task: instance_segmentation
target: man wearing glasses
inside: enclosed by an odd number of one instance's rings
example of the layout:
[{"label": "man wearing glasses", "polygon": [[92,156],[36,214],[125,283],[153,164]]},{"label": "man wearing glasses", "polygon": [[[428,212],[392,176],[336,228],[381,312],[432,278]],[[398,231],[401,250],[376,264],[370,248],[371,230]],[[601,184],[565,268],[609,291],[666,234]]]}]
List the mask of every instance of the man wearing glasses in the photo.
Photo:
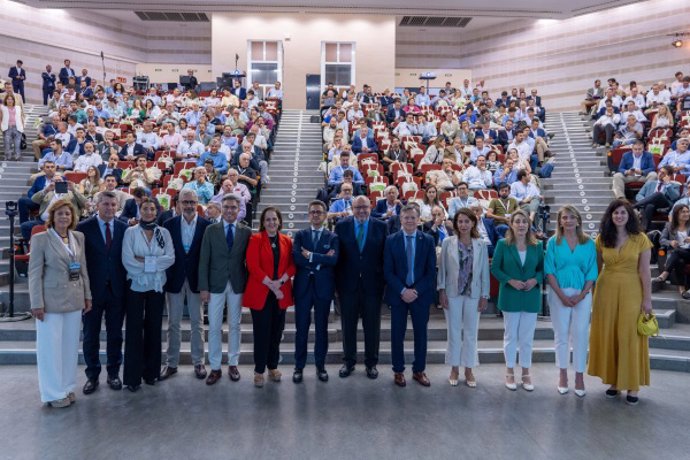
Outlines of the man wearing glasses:
[{"label": "man wearing glasses", "polygon": [[293,284],[293,293],[295,301],[295,320],[296,326],[294,383],[301,383],[303,379],[303,369],[306,365],[308,337],[311,320],[311,311],[314,310],[315,333],[314,353],[317,377],[322,382],[328,381],[328,374],[325,368],[325,360],[328,349],[328,319],[335,288],[335,278],[334,269],[338,258],[339,244],[337,235],[324,227],[327,217],[325,202],[316,200],[310,203],[308,209],[310,227],[299,231],[295,237],[293,247],[293,256],[297,269]]},{"label": "man wearing glasses", "polygon": [[186,298],[191,324],[191,353],[196,378],[203,379],[207,374],[204,364],[204,346],[202,314],[198,284],[198,274],[201,243],[206,227],[211,223],[197,214],[198,197],[195,191],[187,188],[179,192],[179,204],[181,208],[181,214],[166,221],[163,225],[170,233],[175,251],[175,263],[166,271],[167,281],[165,287],[168,300],[168,347],[166,353],[166,365],[161,372],[159,380],[164,380],[177,373],[179,359],[181,335],[180,326]]}]

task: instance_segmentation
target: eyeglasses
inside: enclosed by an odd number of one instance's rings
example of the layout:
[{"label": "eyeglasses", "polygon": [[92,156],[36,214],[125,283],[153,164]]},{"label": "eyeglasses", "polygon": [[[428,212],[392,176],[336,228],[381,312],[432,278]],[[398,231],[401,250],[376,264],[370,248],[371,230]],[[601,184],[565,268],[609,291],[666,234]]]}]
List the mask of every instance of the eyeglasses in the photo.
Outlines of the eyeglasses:
[{"label": "eyeglasses", "polygon": [[314,215],[319,215],[324,214],[324,212],[320,210],[311,210],[310,209],[309,214]]},{"label": "eyeglasses", "polygon": [[366,205],[361,205],[359,206],[353,206],[353,209],[357,210],[361,210],[368,209],[371,207]]},{"label": "eyeglasses", "polygon": [[198,203],[198,201],[189,200],[185,200],[180,202],[184,205],[194,205]]}]

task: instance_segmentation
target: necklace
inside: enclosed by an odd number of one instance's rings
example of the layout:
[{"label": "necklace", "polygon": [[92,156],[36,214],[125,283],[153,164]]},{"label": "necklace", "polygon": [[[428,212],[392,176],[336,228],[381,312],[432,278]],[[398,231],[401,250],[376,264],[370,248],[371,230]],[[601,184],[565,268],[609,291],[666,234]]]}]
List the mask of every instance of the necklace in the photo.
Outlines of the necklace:
[{"label": "necklace", "polygon": [[275,249],[277,246],[278,235],[274,235],[276,236],[269,236],[269,238],[271,242],[271,247]]}]

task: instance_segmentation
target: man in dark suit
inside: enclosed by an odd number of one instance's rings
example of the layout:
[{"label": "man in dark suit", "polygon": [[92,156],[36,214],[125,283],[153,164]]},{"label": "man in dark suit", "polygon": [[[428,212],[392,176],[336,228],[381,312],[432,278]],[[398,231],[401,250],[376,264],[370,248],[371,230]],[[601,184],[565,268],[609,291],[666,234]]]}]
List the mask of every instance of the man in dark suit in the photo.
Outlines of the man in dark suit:
[{"label": "man in dark suit", "polygon": [[432,236],[435,246],[441,247],[443,240],[452,234],[452,230],[449,231],[445,224],[446,218],[446,212],[441,206],[435,205],[431,209],[432,220],[423,224],[422,229],[423,232]]},{"label": "man in dark suit", "polygon": [[399,215],[402,205],[398,198],[399,194],[397,186],[392,185],[388,185],[384,191],[384,198],[377,201],[375,208],[371,213],[372,217],[385,221],[389,220],[391,217]]},{"label": "man in dark suit", "polygon": [[251,229],[236,219],[240,209],[240,196],[228,193],[222,200],[223,221],[208,226],[203,236],[199,265],[199,286],[201,302],[208,303],[209,333],[208,338],[208,352],[211,369],[206,381],[208,385],[216,384],[222,375],[221,367],[222,349],[222,326],[223,314],[226,303],[228,307],[229,343],[228,349],[229,378],[235,382],[241,378],[238,368],[241,338],[240,322],[241,318],[241,300],[246,286],[248,274],[245,264],[247,246],[252,233]]},{"label": "man in dark suit", "polygon": [[505,124],[505,129],[498,131],[498,138],[497,143],[502,146],[505,150],[508,145],[512,142],[515,137],[514,122],[511,120],[507,120]]},{"label": "man in dark suit", "polygon": [[83,315],[83,353],[86,366],[85,370],[87,381],[83,388],[84,394],[92,394],[98,387],[101,368],[99,353],[100,335],[102,319],[105,313],[106,330],[107,382],[111,389],[119,390],[123,387],[119,375],[119,370],[122,363],[122,330],[124,315],[124,294],[127,289],[126,272],[121,260],[122,244],[127,225],[114,218],[119,204],[117,198],[112,192],[104,191],[99,194],[97,205],[97,215],[81,222],[76,229],[84,234],[86,259],[93,302],[92,309]]},{"label": "man in dark suit", "polygon": [[230,91],[234,95],[241,101],[245,100],[247,96],[247,92],[246,89],[241,86],[241,82],[238,78],[233,81],[233,86]]},{"label": "man in dark suit", "polygon": [[359,130],[359,134],[354,137],[352,144],[352,151],[357,154],[362,153],[376,153],[378,150],[378,148],[374,138],[369,136],[369,129],[364,123]]},{"label": "man in dark suit", "polygon": [[170,208],[164,211],[159,213],[157,220],[157,224],[162,226],[167,221],[176,217],[180,215],[179,202],[179,194],[172,197],[170,201]]},{"label": "man in dark suit", "polygon": [[358,196],[353,201],[353,216],[342,220],[336,225],[335,231],[339,239],[339,258],[336,267],[336,287],[340,301],[343,336],[344,363],[339,372],[341,378],[348,377],[355,369],[357,353],[357,325],[361,317],[365,340],[365,365],[368,378],[374,379],[378,377],[377,368],[380,337],[381,305],[385,282],[383,272],[383,251],[387,234],[386,225],[377,219],[370,218],[371,205],[367,196]]},{"label": "man in dark suit", "polygon": [[130,130],[126,135],[126,143],[122,147],[119,153],[119,157],[121,161],[128,160],[132,160],[142,155],[146,156],[148,153],[142,144],[136,142],[135,134]]},{"label": "man in dark suit", "polygon": [[20,224],[26,222],[29,218],[30,212],[39,210],[40,205],[32,200],[33,195],[38,192],[41,191],[49,185],[55,176],[56,166],[53,161],[46,161],[43,165],[42,169],[44,174],[37,176],[28,192],[26,197],[23,196],[18,199],[18,208]]},{"label": "man in dark suit", "polygon": [[42,81],[43,104],[46,105],[48,104],[48,99],[52,96],[55,89],[56,75],[52,71],[52,65],[48,64],[45,71],[41,74]]},{"label": "man in dark suit", "polygon": [[76,75],[74,70],[70,67],[71,63],[69,59],[64,59],[64,67],[60,69],[59,76],[59,81],[64,85],[69,85],[69,78],[75,78],[76,83]]},{"label": "man in dark suit", "polygon": [[196,377],[200,379],[206,378],[207,374],[204,364],[204,346],[202,310],[198,288],[198,274],[201,243],[205,230],[209,222],[197,214],[198,197],[193,189],[182,189],[178,195],[182,214],[166,221],[163,226],[169,231],[175,250],[175,263],[166,270],[166,282],[165,289],[168,300],[168,347],[166,351],[166,364],[158,380],[164,380],[177,373],[181,341],[180,326],[186,298],[186,303],[191,323],[191,355]]},{"label": "man in dark suit", "polygon": [[[120,220],[130,225],[135,225],[138,223],[140,215],[140,209],[139,209],[142,198],[149,195],[146,189],[142,187],[136,187],[131,193],[133,197],[127,200],[119,217]],[[157,200],[154,200],[157,208],[158,208],[158,216],[162,216],[162,210]],[[162,225],[163,221],[157,220],[158,225]]]},{"label": "man in dark suit", "polygon": [[334,268],[338,258],[339,244],[337,235],[325,228],[327,211],[325,203],[317,200],[310,203],[308,207],[309,219],[311,224],[310,228],[299,231],[294,238],[293,257],[297,268],[293,283],[293,293],[295,301],[295,320],[296,326],[294,383],[302,382],[307,355],[307,349],[312,307],[314,310],[315,334],[314,352],[317,377],[324,382],[328,381],[328,374],[325,368],[325,360],[328,349],[328,319],[335,288]]},{"label": "man in dark suit", "polygon": [[9,69],[9,73],[8,75],[12,82],[12,87],[14,92],[20,94],[23,102],[27,102],[26,101],[24,90],[24,82],[26,79],[26,71],[22,67],[24,61],[18,60],[16,62],[16,66]]},{"label": "man in dark suit", "polygon": [[384,255],[384,272],[387,285],[386,294],[386,301],[391,307],[391,349],[395,384],[402,387],[406,385],[404,374],[404,341],[407,325],[408,311],[412,319],[414,334],[414,348],[413,379],[423,386],[429,386],[430,383],[425,373],[427,342],[427,329],[430,305],[434,302],[436,281],[436,255],[433,238],[417,230],[420,214],[418,208],[406,205],[401,211],[401,231],[389,236],[386,241]]},{"label": "man in dark suit", "polygon": [[392,106],[388,110],[386,116],[386,120],[389,124],[402,121],[405,117],[405,113],[403,111],[401,107],[401,102],[399,98],[396,98]]}]

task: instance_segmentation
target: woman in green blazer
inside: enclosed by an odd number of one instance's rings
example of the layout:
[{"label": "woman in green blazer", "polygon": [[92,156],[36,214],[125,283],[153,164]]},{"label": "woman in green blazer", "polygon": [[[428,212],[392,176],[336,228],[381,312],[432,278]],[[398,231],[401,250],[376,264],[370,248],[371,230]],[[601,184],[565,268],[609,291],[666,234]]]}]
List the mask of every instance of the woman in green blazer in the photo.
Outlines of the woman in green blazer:
[{"label": "woman in green blazer", "polygon": [[532,348],[537,315],[542,303],[543,264],[544,254],[541,241],[537,241],[532,231],[529,217],[525,211],[517,210],[511,216],[505,239],[499,240],[493,256],[491,271],[500,283],[498,302],[498,307],[503,313],[505,330],[504,335],[504,354],[507,368],[505,385],[510,390],[517,390],[514,373],[517,352],[519,348],[519,363],[522,369],[522,387],[529,392],[535,390],[528,370],[531,366]]}]

